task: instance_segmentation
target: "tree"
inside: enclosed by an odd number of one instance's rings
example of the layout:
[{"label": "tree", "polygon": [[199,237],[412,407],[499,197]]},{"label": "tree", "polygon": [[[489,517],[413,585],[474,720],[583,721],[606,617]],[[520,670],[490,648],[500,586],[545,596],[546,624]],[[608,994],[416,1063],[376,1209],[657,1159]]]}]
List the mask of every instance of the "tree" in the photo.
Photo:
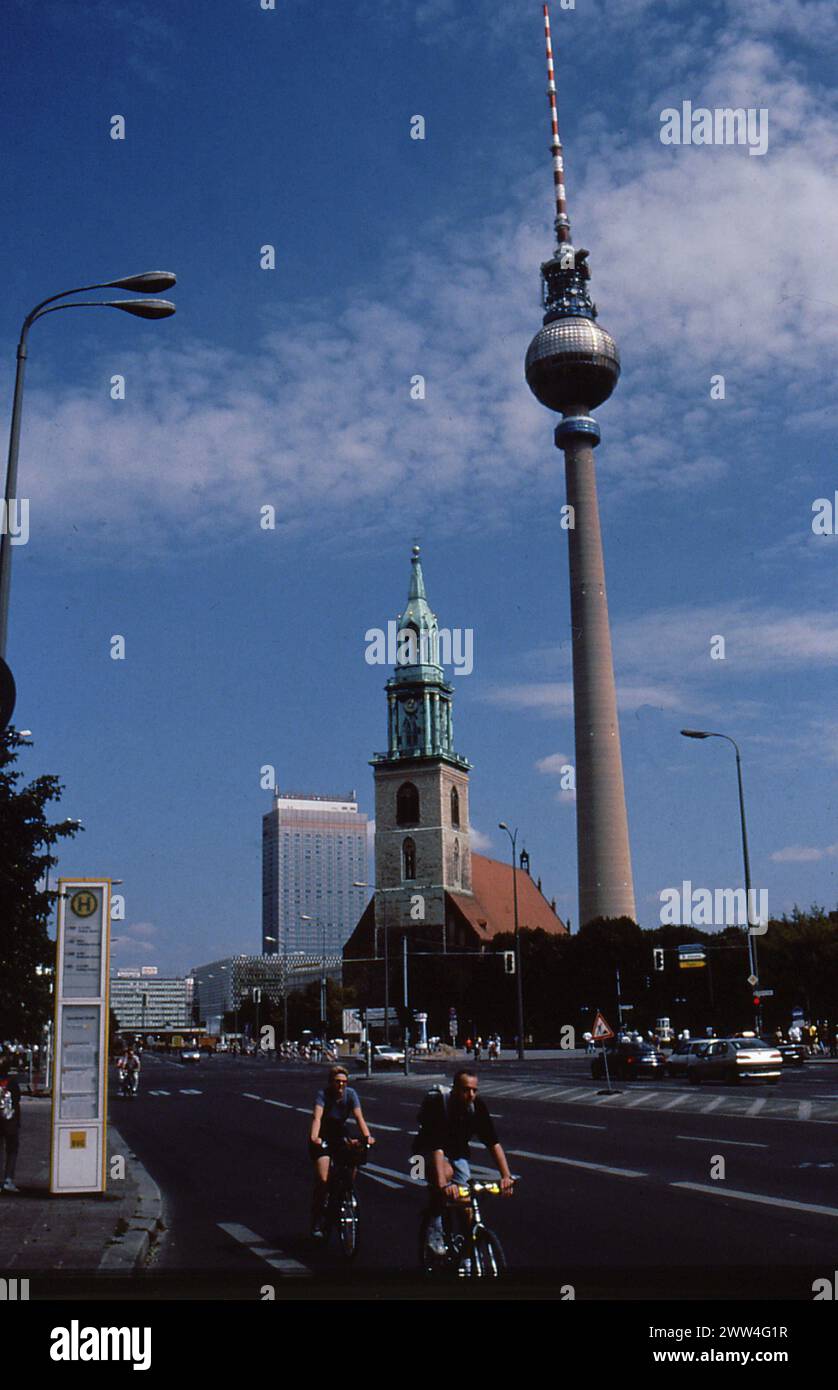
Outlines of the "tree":
[{"label": "tree", "polygon": [[46,807],[59,800],[64,787],[55,775],[44,775],[21,787],[22,774],[15,769],[19,748],[32,745],[11,727],[0,733],[0,1040],[39,1041],[43,1026],[51,1014],[50,976],[55,964],[55,944],[48,936],[49,913],[58,893],[37,886],[57,860],[49,851],[60,839],[74,836],[81,827],[68,820],[53,823],[47,819]]}]

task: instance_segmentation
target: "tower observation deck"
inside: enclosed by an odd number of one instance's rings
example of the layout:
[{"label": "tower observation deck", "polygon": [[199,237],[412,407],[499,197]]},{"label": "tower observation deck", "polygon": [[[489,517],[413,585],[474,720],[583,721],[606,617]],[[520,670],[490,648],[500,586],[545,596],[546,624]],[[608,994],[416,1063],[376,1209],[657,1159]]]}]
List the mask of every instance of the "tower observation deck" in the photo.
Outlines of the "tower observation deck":
[{"label": "tower observation deck", "polygon": [[555,444],[564,454],[570,525],[568,529],[574,701],[579,917],[580,925],[599,917],[636,916],[594,458],[601,430],[590,412],[608,399],[620,375],[620,358],[614,338],[597,322],[597,309],[590,296],[588,251],[573,247],[567,210],[563,151],[559,134],[556,86],[548,5],[544,6],[556,211],[555,220],[556,248],[552,257],[541,265],[544,323],[528,347],[525,369],[526,379],[537,400],[563,417],[555,429]]}]

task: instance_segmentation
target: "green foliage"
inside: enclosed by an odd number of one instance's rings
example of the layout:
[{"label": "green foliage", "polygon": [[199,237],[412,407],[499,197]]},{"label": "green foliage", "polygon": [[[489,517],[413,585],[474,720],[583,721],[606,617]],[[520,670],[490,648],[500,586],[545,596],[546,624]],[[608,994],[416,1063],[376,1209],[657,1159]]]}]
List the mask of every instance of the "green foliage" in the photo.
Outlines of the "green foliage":
[{"label": "green foliage", "polygon": [[57,860],[49,851],[60,839],[74,836],[80,827],[69,821],[51,823],[45,812],[50,802],[59,800],[63,787],[56,775],[42,775],[27,785],[21,785],[22,775],[15,767],[19,748],[32,746],[11,727],[0,734],[0,1040],[13,1039],[24,1042],[39,1042],[42,1028],[51,1013],[50,977],[38,971],[54,967],[55,947],[48,935],[48,919],[58,893],[37,886]]}]

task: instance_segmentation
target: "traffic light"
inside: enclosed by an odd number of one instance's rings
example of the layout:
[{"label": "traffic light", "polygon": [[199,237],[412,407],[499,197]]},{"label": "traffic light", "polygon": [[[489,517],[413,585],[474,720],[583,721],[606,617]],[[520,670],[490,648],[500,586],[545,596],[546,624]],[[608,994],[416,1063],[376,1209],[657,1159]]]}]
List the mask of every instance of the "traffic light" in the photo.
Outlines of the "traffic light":
[{"label": "traffic light", "polygon": [[755,1009],[759,1009],[761,1001],[760,996],[755,994],[753,997],[753,1005]]},{"label": "traffic light", "polygon": [[653,948],[653,956],[654,970],[661,973],[664,969],[664,952],[663,948]]},{"label": "traffic light", "polygon": [[504,957],[504,970],[507,975],[515,975],[516,964],[514,951],[506,951],[503,953]]}]

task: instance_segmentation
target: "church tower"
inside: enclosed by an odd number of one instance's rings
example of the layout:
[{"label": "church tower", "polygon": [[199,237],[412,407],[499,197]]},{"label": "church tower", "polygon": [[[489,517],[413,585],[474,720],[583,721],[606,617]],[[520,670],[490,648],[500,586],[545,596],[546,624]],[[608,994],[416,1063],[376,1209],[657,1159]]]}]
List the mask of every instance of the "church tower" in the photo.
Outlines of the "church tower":
[{"label": "church tower", "polygon": [[445,947],[446,891],[468,896],[473,892],[469,820],[469,761],[454,751],[452,706],[454,689],[446,680],[440,658],[441,637],[436,616],[428,604],[418,546],[413,547],[407,606],[394,625],[396,638],[395,669],[386,686],[388,709],[388,751],[372,758],[375,786],[376,940],[383,931],[414,926],[435,929],[421,934]]}]

